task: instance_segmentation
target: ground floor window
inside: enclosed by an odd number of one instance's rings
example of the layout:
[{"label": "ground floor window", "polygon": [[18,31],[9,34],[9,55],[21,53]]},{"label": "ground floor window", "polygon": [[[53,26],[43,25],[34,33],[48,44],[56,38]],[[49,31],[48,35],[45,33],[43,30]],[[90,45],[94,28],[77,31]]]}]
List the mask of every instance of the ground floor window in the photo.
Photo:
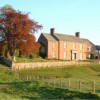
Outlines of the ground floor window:
[{"label": "ground floor window", "polygon": [[53,50],[52,55],[52,57],[55,58],[55,52]]},{"label": "ground floor window", "polygon": [[88,57],[89,58],[92,56],[89,54]]},{"label": "ground floor window", "polygon": [[67,56],[67,52],[64,52],[64,60]]},{"label": "ground floor window", "polygon": [[80,53],[80,60],[82,60],[82,53]]}]

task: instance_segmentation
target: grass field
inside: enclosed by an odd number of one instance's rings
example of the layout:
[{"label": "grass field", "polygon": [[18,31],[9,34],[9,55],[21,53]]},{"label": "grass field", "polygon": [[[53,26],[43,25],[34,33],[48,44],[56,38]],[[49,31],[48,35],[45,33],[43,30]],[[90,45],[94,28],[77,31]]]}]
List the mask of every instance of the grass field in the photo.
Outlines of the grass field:
[{"label": "grass field", "polygon": [[[38,80],[42,80],[51,83],[49,82],[53,83],[53,81],[55,81],[54,84],[59,84],[60,87],[61,80],[63,84],[68,88],[72,90],[77,90],[78,92],[79,88],[79,81],[82,81],[82,83],[84,82],[84,84],[82,84],[83,92],[84,91],[92,91],[93,89],[92,90],[93,84],[94,81],[95,83],[96,92],[100,93],[100,65],[98,64],[91,64],[93,65],[89,65],[79,66],[81,65],[77,66],[79,65],[73,66],[69,66],[68,68],[68,65],[66,69],[66,67],[62,68],[41,68],[30,70],[25,70],[17,71],[17,72],[22,80],[27,80],[27,76],[28,78],[29,79],[34,80],[34,79]],[[68,86],[68,82],[70,78],[70,82],[71,86],[69,88]]]},{"label": "grass field", "polygon": [[[22,99],[28,100],[31,99],[100,99],[100,65],[94,64],[95,65],[77,66],[72,66],[61,68],[41,68],[30,70],[24,70],[12,72],[12,71],[5,67],[0,65],[0,99],[4,99],[8,100],[15,99],[13,100]],[[91,86],[91,84],[84,84],[83,83],[82,88],[84,92],[80,92],[78,86],[79,86],[78,84],[79,80],[87,82],[90,82],[95,81],[96,83],[96,93],[85,91],[84,90],[88,88],[88,89],[92,89]],[[65,82],[67,86],[67,82],[70,78],[70,85],[72,86],[68,87],[65,88],[62,86],[57,86],[56,82],[60,82],[62,79],[62,82]],[[48,83],[48,79],[51,83],[55,81],[55,86],[52,85],[54,84],[46,84]],[[26,80],[27,78],[27,76],[31,76],[31,80]],[[17,75],[21,76],[19,80]]]},{"label": "grass field", "polygon": [[59,68],[54,67],[56,68],[52,67],[53,68],[35,68],[32,70],[33,69],[29,70],[24,70],[16,71],[21,75],[25,75],[23,76],[27,75],[38,76],[43,76],[49,78],[58,78],[56,77],[60,78],[58,77],[67,78],[71,77],[69,78],[73,79],[77,79],[80,80],[78,79],[89,80],[99,80],[100,82],[100,64],[93,64],[89,65],[85,65],[79,66],[81,65],[76,65],[66,66],[62,68],[63,67]]}]

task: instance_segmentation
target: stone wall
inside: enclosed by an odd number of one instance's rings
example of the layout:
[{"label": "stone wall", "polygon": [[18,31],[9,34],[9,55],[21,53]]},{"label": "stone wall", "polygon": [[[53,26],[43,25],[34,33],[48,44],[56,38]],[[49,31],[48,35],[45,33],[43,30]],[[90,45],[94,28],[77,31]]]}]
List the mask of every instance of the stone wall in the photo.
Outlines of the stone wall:
[{"label": "stone wall", "polygon": [[48,67],[60,67],[58,68],[68,65],[79,65],[86,64],[90,64],[93,62],[80,62],[76,61],[78,62],[72,61],[61,61],[57,62],[39,62],[25,63],[12,63],[12,70],[15,70],[28,69],[38,68],[43,67],[41,68]]}]

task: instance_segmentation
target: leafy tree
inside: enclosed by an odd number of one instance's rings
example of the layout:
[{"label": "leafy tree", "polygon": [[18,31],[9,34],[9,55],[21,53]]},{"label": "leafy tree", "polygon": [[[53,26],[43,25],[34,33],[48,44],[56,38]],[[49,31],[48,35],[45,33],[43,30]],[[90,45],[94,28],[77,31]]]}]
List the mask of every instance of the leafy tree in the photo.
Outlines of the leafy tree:
[{"label": "leafy tree", "polygon": [[27,14],[20,12],[22,11],[17,11],[12,8],[12,7],[7,5],[7,6],[4,7],[0,9],[0,42],[1,42],[5,45],[7,45],[7,57],[12,54],[14,60],[15,62],[15,53],[16,49],[17,49],[23,52],[23,53],[30,54],[36,51],[39,46],[39,44],[34,41],[36,40],[34,34],[34,33],[38,31],[38,30],[42,28],[42,25],[39,25],[38,22],[33,21],[35,20],[30,19],[28,15],[30,14],[28,12]]}]

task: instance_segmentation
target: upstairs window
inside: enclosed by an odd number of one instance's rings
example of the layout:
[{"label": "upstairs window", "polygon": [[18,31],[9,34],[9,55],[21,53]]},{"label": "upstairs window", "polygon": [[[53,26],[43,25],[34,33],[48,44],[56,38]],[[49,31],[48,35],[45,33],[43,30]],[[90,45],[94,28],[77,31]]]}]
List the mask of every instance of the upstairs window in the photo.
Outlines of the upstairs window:
[{"label": "upstairs window", "polygon": [[67,48],[67,44],[68,43],[64,42],[64,48]]},{"label": "upstairs window", "polygon": [[80,45],[80,50],[84,49],[83,48],[83,45],[81,43]]},{"label": "upstairs window", "polygon": [[54,49],[55,47],[55,43],[54,41],[52,45],[53,47]]},{"label": "upstairs window", "polygon": [[73,43],[73,49],[76,49],[76,45],[77,44]]},{"label": "upstairs window", "polygon": [[91,46],[89,46],[88,51],[91,51]]},{"label": "upstairs window", "polygon": [[98,50],[95,50],[95,53],[98,53]]}]

